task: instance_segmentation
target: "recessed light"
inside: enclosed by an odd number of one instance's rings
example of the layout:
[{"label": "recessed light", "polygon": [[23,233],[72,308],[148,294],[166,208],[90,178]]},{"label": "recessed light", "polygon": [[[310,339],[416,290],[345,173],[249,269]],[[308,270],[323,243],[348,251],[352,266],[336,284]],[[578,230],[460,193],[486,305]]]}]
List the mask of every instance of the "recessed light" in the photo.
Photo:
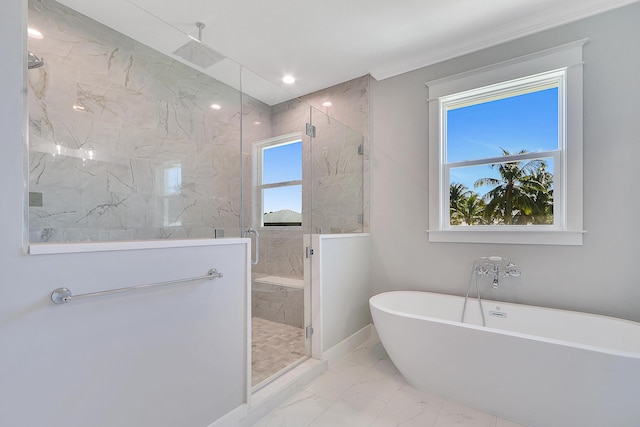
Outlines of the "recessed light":
[{"label": "recessed light", "polygon": [[77,111],[86,111],[86,107],[80,104],[74,104],[72,108]]},{"label": "recessed light", "polygon": [[29,27],[28,30],[28,36],[37,39],[42,39],[44,38],[42,33],[37,30],[33,28]]},{"label": "recessed light", "polygon": [[254,125],[259,125],[262,123],[260,121],[256,121],[255,120]]},{"label": "recessed light", "polygon": [[215,110],[220,110],[221,108],[222,107],[218,104],[213,104],[209,107]]},{"label": "recessed light", "polygon": [[287,75],[282,78],[283,83],[287,84],[291,84],[295,83],[295,78],[291,75]]},{"label": "recessed light", "polygon": [[322,106],[327,107],[333,106],[331,105],[333,104],[329,101],[324,101],[326,102],[323,102]]}]

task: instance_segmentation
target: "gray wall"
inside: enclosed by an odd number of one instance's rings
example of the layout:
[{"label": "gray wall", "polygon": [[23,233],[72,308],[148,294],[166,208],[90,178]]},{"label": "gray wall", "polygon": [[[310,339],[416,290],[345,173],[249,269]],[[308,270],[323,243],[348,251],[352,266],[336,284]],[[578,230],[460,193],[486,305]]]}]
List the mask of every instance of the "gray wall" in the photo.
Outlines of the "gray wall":
[{"label": "gray wall", "polygon": [[[372,138],[372,187],[371,198],[372,272],[374,291],[413,289],[463,295],[465,291],[471,265],[476,256],[501,255],[512,258],[522,268],[522,277],[505,284],[499,291],[486,294],[490,298],[597,313],[640,321],[640,279],[638,273],[640,232],[637,223],[640,201],[636,194],[638,162],[640,155],[640,105],[637,101],[639,95],[640,57],[635,46],[640,37],[640,3],[508,43],[371,84]],[[427,92],[425,82],[576,40],[589,37],[584,53],[584,227],[587,231],[582,247],[557,246],[428,243],[428,187]]]}]

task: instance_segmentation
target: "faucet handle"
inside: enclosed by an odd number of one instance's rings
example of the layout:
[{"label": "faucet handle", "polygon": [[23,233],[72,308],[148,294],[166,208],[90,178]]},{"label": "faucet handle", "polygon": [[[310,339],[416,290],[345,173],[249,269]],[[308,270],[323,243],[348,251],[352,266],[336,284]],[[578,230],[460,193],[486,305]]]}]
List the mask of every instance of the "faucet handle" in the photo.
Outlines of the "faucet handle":
[{"label": "faucet handle", "polygon": [[521,271],[517,269],[513,268],[508,268],[510,269],[506,269],[504,273],[504,277],[520,277],[521,275]]},{"label": "faucet handle", "polygon": [[482,266],[477,266],[475,270],[475,274],[480,275],[485,275],[489,274],[489,270],[486,268]]}]

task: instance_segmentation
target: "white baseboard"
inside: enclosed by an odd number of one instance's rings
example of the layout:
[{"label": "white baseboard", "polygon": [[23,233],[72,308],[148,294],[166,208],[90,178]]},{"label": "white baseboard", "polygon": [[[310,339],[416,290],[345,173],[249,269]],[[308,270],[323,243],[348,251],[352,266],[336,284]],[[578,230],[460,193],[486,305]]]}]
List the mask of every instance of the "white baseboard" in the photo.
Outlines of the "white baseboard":
[{"label": "white baseboard", "polygon": [[242,419],[246,417],[248,412],[249,406],[246,404],[242,404],[242,405],[231,411],[220,418],[207,427],[237,427]]},{"label": "white baseboard", "polygon": [[349,353],[354,350],[374,336],[377,338],[377,335],[372,324],[369,324],[326,351],[322,355],[322,360],[326,360],[329,366],[340,360]]}]

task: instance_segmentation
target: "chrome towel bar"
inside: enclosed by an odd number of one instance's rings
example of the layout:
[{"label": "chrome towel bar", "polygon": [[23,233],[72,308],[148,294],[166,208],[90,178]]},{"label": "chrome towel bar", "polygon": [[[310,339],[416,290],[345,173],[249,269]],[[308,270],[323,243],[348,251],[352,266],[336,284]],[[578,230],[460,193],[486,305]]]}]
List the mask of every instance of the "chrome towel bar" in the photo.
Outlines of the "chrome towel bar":
[{"label": "chrome towel bar", "polygon": [[52,302],[56,304],[61,304],[68,303],[75,300],[126,292],[153,287],[157,287],[182,283],[200,280],[211,280],[223,277],[223,273],[219,272],[215,268],[211,268],[205,276],[194,277],[190,278],[176,280],[156,283],[139,285],[116,289],[89,293],[77,295],[72,295],[72,292],[68,288],[62,287],[54,290],[51,295]]}]

